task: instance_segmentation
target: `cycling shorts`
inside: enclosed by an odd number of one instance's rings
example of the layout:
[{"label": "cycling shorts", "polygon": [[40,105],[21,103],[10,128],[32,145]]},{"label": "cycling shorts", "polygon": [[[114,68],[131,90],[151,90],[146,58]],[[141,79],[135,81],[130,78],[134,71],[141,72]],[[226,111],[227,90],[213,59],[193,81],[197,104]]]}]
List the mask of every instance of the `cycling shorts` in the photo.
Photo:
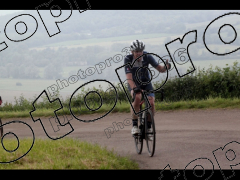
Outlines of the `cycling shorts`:
[{"label": "cycling shorts", "polygon": [[[153,90],[153,87],[151,83],[150,83],[146,85],[142,85],[141,84],[140,89],[145,90]],[[148,93],[147,96],[155,97],[155,94],[153,93]],[[129,83],[128,85],[128,89],[131,95],[131,89]]]}]

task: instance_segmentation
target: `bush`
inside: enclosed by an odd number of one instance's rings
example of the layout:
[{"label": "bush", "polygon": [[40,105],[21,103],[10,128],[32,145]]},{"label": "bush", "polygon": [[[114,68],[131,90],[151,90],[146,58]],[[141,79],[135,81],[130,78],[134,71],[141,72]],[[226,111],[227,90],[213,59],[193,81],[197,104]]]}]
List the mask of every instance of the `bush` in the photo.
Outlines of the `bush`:
[{"label": "bush", "polygon": [[19,81],[18,83],[17,81],[16,86],[22,86],[22,85]]},{"label": "bush", "polygon": [[[204,68],[199,70],[199,72],[194,72],[185,76],[181,78],[177,77],[173,79],[169,79],[163,88],[164,90],[164,99],[168,101],[176,101],[176,95],[178,100],[191,100],[195,99],[200,100],[206,99],[210,97],[214,98],[218,97],[225,98],[229,98],[240,97],[240,78],[239,74],[240,68],[238,65],[238,62],[234,62],[232,67],[230,67],[226,63],[226,67],[221,69],[217,65],[214,70],[212,66],[206,70]],[[155,88],[160,86],[160,83],[153,83]],[[160,100],[160,94],[156,93],[156,98]]]},{"label": "bush", "polygon": [[[240,67],[238,66],[238,62],[234,62],[232,67],[229,67],[226,63],[226,67],[222,69],[216,66],[213,70],[212,66],[206,70],[204,68],[199,70],[198,72],[194,72],[183,77],[182,78],[176,77],[167,81],[163,88],[164,90],[164,101],[170,101],[174,102],[184,100],[204,100],[210,98],[240,98],[240,75],[239,77]],[[104,104],[111,104],[115,103],[115,90],[110,86],[105,92],[99,85],[99,88],[87,89],[82,88],[81,93],[74,95],[71,101],[71,107],[78,107],[85,106],[84,99],[85,95],[90,91],[97,91],[101,96],[102,100]],[[12,111],[33,110],[32,104],[36,97],[28,100],[21,95],[18,99],[15,96],[15,104],[5,102],[3,108],[0,108],[0,111]],[[57,101],[53,103],[49,103],[47,97],[43,97],[42,101],[38,101],[35,105],[36,108],[54,109],[58,109],[59,105]],[[89,93],[86,99],[87,103],[90,108],[94,109],[100,106],[100,100],[99,96],[95,93]],[[114,84],[116,88],[117,94],[117,100],[121,105],[121,102],[129,102],[122,87],[119,82],[118,86]],[[51,99],[60,98],[62,103],[63,107],[69,107],[69,97],[64,100],[60,97],[59,92]],[[156,101],[161,101],[162,96],[161,93],[155,93]],[[161,86],[162,82],[153,83],[154,89]],[[130,96],[126,84],[124,84],[124,87],[130,98]]]}]

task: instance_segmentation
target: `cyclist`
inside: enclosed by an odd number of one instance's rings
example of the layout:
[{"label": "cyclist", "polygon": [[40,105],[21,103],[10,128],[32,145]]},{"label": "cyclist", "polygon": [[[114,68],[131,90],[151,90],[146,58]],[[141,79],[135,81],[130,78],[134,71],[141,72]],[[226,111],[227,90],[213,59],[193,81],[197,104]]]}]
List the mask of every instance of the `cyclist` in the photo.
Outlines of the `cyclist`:
[{"label": "cyclist", "polygon": [[[133,66],[133,68],[129,67],[130,66],[125,66],[125,72],[128,85],[128,89],[132,97],[134,92],[136,94],[134,102],[132,104],[136,112],[139,112],[140,108],[141,95],[140,91],[143,90],[153,90],[152,82],[148,83],[151,80],[149,74],[149,73],[147,68],[143,68],[139,69],[141,67],[148,66],[150,64],[160,72],[164,72],[168,69],[172,68],[171,67],[171,64],[166,59],[167,69],[163,66],[159,65],[153,57],[149,54],[143,56],[137,60],[136,61]],[[131,55],[127,55],[124,60],[124,64],[131,63],[140,56],[147,53],[147,52],[143,51],[145,48],[145,44],[140,40],[135,40],[130,44],[130,49],[132,53]],[[134,114],[134,113],[131,107],[130,108],[131,110],[133,127],[131,131],[132,134],[136,134],[139,133],[138,124],[138,116]],[[154,93],[151,93],[147,94],[148,99],[151,105],[151,109],[154,115],[155,108],[154,103],[155,97]],[[148,132],[150,133],[152,132],[151,123],[152,122],[148,122],[147,124],[148,128]],[[136,78],[137,75],[139,79],[139,82]],[[142,82],[146,84],[144,84],[140,83]],[[151,140],[151,137],[148,138]]]}]

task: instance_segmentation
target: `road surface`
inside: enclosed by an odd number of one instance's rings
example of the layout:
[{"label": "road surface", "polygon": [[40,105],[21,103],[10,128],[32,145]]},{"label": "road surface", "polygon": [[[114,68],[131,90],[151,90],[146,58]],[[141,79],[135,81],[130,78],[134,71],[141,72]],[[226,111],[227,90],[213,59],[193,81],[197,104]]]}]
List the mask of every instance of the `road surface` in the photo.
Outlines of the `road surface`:
[{"label": "road surface", "polygon": [[[132,135],[130,134],[132,126],[129,122],[130,113],[112,113],[94,122],[88,123],[84,123],[74,119],[70,120],[71,116],[67,116],[65,120],[68,119],[75,131],[66,136],[88,141],[92,143],[97,143],[110,149],[114,149],[118,154],[124,156],[128,155],[132,159],[139,163],[140,169],[163,169],[169,164],[172,169],[193,169],[196,165],[202,165],[195,168],[201,168],[201,166],[205,169],[219,169],[218,162],[222,169],[230,169],[230,164],[234,165],[240,163],[240,113],[239,109],[220,109],[210,110],[205,110],[158,111],[155,115],[156,131],[156,149],[153,157],[149,157],[147,153],[146,143],[144,141],[143,152],[139,156],[136,152]],[[39,121],[34,122],[30,118],[15,118],[3,120],[3,124],[9,121],[18,120],[23,121],[30,125],[34,132],[35,138],[48,138],[45,133]],[[15,133],[19,138],[24,137],[31,137],[30,131],[21,126],[16,123],[12,123],[9,127],[4,127],[4,133],[11,131]],[[66,127],[57,132],[52,131],[54,127],[56,131],[56,123],[52,126],[49,122],[49,118],[44,117],[42,121],[47,131],[51,137],[55,137],[65,134],[69,132],[70,126]],[[84,120],[94,119],[100,117],[99,113],[91,115],[82,115],[78,117]],[[227,143],[231,143],[222,150],[218,150],[215,155],[217,162],[214,156],[213,151],[225,146]],[[233,169],[240,168],[240,165],[233,167]],[[60,117],[62,123],[64,118]],[[119,123],[117,127],[115,123]],[[108,130],[112,130],[110,134]],[[52,118],[51,122],[54,123]]]}]

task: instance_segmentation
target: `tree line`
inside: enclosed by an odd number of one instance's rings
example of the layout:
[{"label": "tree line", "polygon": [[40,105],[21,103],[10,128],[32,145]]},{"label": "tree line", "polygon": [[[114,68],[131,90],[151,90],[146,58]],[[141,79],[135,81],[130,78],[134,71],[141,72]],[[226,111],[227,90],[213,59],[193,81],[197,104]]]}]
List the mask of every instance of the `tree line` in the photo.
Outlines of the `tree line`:
[{"label": "tree line", "polygon": [[[41,78],[46,79],[54,79],[63,77],[63,69],[66,67],[79,67],[79,69],[83,66],[93,66],[101,62],[103,62],[107,59],[117,54],[126,55],[120,51],[127,45],[125,44],[117,43],[112,45],[110,49],[102,46],[97,46],[72,48],[62,47],[55,50],[50,48],[48,48],[41,50],[30,50],[25,46],[17,46],[9,48],[1,52],[0,61],[0,78],[14,78],[33,79],[37,79]],[[219,59],[219,56],[214,55],[207,51],[202,51],[200,55],[195,55],[199,49],[206,49],[204,45],[200,43],[196,43],[191,49],[190,53],[192,60],[198,60]],[[160,45],[148,45],[146,50],[149,52],[158,54],[160,57],[164,56],[168,54],[165,48],[164,44]],[[240,51],[238,51],[233,53],[226,56],[221,56],[220,58],[224,59],[230,59],[235,58],[237,59],[240,55]],[[68,75],[70,76],[78,72],[72,72]],[[44,68],[43,72],[39,70]],[[94,75],[92,78],[96,77]],[[121,64],[122,66],[123,60]]]},{"label": "tree line", "polygon": [[[130,35],[134,35],[138,33],[144,34],[148,33],[184,33],[187,31],[185,23],[198,23],[207,21],[211,21],[215,18],[229,11],[224,10],[212,11],[206,11],[202,10],[196,11],[176,11],[162,10],[148,11],[144,10],[132,11],[127,10],[109,11],[101,11],[91,10],[84,13],[74,13],[67,21],[57,24],[61,30],[61,36],[55,36],[50,42],[55,43],[72,40],[80,40],[94,38],[101,38],[123,36]],[[47,45],[48,41],[46,40],[47,32],[40,19],[37,11],[32,10],[20,12],[21,14],[32,14],[38,21],[38,26],[37,33],[34,34],[34,38],[31,38],[24,43],[31,47],[37,47]],[[5,27],[6,23],[12,18],[20,14],[20,13],[14,13],[14,14],[2,16],[0,18],[0,27]],[[49,23],[47,18],[45,24],[48,24],[48,29],[52,29],[56,26],[55,23]],[[31,29],[36,26],[35,21],[27,23],[28,28]],[[16,33],[14,28],[8,30],[9,35]],[[133,23],[138,22],[140,23]]]}]

